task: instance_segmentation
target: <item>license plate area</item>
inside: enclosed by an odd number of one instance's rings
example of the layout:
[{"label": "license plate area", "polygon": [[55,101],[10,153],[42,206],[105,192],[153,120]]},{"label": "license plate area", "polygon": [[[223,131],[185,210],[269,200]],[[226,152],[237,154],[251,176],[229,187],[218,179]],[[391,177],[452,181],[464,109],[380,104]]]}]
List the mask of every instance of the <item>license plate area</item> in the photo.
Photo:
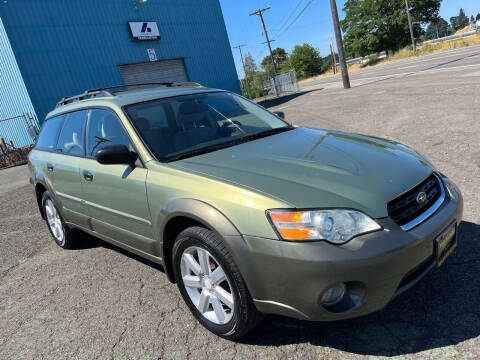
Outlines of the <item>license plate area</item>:
[{"label": "license plate area", "polygon": [[435,241],[437,262],[437,267],[441,266],[452,252],[453,252],[457,245],[457,225],[455,220],[444,230],[443,230],[441,234],[436,237]]}]

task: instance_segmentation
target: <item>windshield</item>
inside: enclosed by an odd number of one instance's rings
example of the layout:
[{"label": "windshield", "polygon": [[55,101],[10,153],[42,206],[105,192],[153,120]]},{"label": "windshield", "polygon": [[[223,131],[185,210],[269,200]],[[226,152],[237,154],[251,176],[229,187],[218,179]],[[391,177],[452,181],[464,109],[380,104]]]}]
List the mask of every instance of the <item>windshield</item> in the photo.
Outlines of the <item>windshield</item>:
[{"label": "windshield", "polygon": [[157,159],[161,161],[173,161],[230,146],[291,129],[291,126],[274,115],[255,104],[231,93],[225,92],[211,92],[160,99],[131,105],[125,108],[127,114],[146,144]]}]

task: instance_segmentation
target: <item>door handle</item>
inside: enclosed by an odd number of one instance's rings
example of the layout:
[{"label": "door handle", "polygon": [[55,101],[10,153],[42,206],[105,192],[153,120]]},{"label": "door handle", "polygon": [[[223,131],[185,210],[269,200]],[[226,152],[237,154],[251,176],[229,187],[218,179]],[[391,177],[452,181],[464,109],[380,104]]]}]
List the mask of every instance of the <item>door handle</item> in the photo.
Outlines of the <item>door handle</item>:
[{"label": "door handle", "polygon": [[54,168],[54,167],[51,163],[47,163],[47,170],[51,172],[53,172]]},{"label": "door handle", "polygon": [[83,176],[86,181],[92,181],[93,179],[93,174],[88,171],[84,170],[83,172]]}]

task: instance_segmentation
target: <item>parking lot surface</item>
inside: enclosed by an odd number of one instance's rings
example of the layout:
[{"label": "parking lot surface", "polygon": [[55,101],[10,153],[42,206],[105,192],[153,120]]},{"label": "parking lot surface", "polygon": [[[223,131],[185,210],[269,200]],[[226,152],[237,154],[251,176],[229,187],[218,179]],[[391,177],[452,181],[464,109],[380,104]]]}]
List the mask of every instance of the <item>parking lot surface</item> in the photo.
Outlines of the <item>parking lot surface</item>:
[{"label": "parking lot surface", "polygon": [[270,316],[251,334],[237,342],[223,340],[209,333],[197,323],[184,304],[175,285],[169,283],[161,267],[98,240],[86,237],[78,250],[62,250],[54,244],[40,215],[30,187],[27,183],[25,166],[0,171],[0,208],[0,359],[230,359],[273,359],[277,358],[318,359],[351,359],[385,357],[421,359],[480,359],[480,144],[480,66],[447,71],[419,73],[384,79],[359,79],[352,82],[353,88],[345,92],[338,83],[311,85],[308,93],[267,104],[272,110],[281,109],[295,125],[338,129],[389,138],[409,145],[430,156],[440,171],[450,176],[461,188],[465,199],[464,220],[459,229],[459,246],[442,267],[433,271],[412,289],[396,299],[380,312],[361,318],[332,323],[315,323]]}]

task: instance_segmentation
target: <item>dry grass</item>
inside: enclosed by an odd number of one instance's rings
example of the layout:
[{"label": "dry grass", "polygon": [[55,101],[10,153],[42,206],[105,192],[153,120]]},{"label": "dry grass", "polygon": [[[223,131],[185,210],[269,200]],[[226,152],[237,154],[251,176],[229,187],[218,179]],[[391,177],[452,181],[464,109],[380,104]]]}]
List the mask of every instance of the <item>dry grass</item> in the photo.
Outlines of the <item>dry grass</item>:
[{"label": "dry grass", "polygon": [[[447,41],[434,44],[428,44],[420,48],[414,53],[411,48],[405,48],[392,55],[387,58],[370,65],[354,64],[348,67],[349,72],[357,71],[366,67],[378,65],[416,56],[420,56],[442,51],[466,47],[473,45],[480,44],[480,32],[477,32],[477,34],[466,38]],[[326,77],[333,76],[332,70],[317,76],[301,80],[299,82],[308,81]],[[463,31],[464,29],[458,30]]]},{"label": "dry grass", "polygon": [[464,28],[460,29],[455,32],[455,35],[460,34],[462,34],[470,31],[470,25],[465,26]]},{"label": "dry grass", "polygon": [[477,44],[480,44],[480,34],[477,34],[466,38],[446,41],[438,43],[432,44],[428,44],[418,49],[414,54],[412,49],[406,48],[401,50],[388,58],[388,61],[393,61],[410,57],[424,55],[442,51],[454,49],[461,48]]}]

